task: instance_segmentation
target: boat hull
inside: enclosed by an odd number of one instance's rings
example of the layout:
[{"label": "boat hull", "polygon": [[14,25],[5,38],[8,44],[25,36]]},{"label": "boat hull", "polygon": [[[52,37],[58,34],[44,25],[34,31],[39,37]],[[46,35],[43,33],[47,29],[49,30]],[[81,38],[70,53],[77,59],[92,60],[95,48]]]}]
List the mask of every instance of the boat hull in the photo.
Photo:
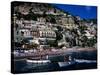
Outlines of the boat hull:
[{"label": "boat hull", "polygon": [[43,63],[50,63],[52,61],[48,60],[26,60],[28,64],[29,63],[36,63],[34,64],[38,63],[36,64]]},{"label": "boat hull", "polygon": [[73,62],[70,61],[68,62],[58,62],[59,67],[64,67],[73,65],[77,62],[71,61]]}]

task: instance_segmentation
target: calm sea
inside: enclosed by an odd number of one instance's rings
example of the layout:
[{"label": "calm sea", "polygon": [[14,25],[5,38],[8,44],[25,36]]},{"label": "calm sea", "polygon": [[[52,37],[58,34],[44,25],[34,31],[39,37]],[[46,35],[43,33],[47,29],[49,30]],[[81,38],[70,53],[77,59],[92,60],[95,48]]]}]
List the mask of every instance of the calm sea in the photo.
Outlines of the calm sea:
[{"label": "calm sea", "polygon": [[[92,51],[90,52],[84,51],[82,52],[74,52],[68,53],[73,57],[71,58],[79,59],[80,60],[80,62],[76,62],[75,64],[63,67],[60,67],[58,64],[59,61],[64,61],[64,56],[63,55],[61,56],[49,57],[49,58],[52,62],[41,66],[37,66],[36,64],[25,63],[27,62],[25,60],[15,61],[14,66],[15,66],[14,69],[15,69],[15,73],[24,73],[39,72],[46,72],[50,71],[48,72],[53,71],[60,71],[75,70],[90,69],[96,69],[97,67],[97,62],[91,62],[93,61],[97,61],[97,51]],[[92,60],[90,61],[88,62],[88,60]],[[81,62],[81,59],[82,61],[84,62]],[[85,61],[86,59],[87,61]]]}]

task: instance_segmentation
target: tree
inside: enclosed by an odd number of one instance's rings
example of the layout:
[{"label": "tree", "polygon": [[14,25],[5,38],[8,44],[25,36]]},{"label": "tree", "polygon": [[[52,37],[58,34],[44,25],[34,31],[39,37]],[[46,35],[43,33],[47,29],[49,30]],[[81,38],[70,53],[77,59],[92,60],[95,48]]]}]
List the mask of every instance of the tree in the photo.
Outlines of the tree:
[{"label": "tree", "polygon": [[81,34],[85,34],[86,32],[84,31],[88,29],[87,28],[84,24],[84,26],[79,26],[78,28]]},{"label": "tree", "polygon": [[62,33],[60,31],[56,31],[56,40],[61,40],[63,37]]},{"label": "tree", "polygon": [[34,42],[31,46],[34,48],[37,48],[39,45],[35,43]]},{"label": "tree", "polygon": [[25,44],[30,42],[26,39],[23,39],[21,42],[21,44]]},{"label": "tree", "polygon": [[51,40],[47,41],[47,44],[51,46],[49,47],[57,47],[57,42],[54,40]]}]

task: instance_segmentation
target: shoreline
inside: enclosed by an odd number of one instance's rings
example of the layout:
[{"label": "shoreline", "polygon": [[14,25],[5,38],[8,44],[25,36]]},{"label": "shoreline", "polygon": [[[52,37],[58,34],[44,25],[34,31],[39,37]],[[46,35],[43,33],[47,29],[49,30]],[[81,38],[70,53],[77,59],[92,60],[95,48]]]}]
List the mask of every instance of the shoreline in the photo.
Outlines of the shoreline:
[{"label": "shoreline", "polygon": [[19,56],[15,56],[14,54],[14,59],[17,59],[15,58],[20,59],[24,59],[30,57],[35,57],[33,58],[37,57],[46,56],[47,55],[52,56],[61,55],[73,52],[88,52],[97,51],[97,49],[95,48],[67,48],[62,50],[58,50],[52,51],[54,50],[50,50],[46,51],[48,50],[44,51],[46,50],[36,52],[34,53],[29,54],[31,53],[27,54],[26,54]]},{"label": "shoreline", "polygon": [[[77,51],[97,51],[97,48],[91,47],[87,47],[85,48],[66,48],[66,50]],[[64,50],[65,50],[65,49],[64,48]]]}]

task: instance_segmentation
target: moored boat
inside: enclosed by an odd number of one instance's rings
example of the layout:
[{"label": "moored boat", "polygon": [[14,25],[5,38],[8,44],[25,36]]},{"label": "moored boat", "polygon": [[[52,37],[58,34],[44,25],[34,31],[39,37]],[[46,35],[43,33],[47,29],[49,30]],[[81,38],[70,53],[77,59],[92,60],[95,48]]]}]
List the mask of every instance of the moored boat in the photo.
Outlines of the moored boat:
[{"label": "moored boat", "polygon": [[26,61],[29,63],[36,63],[34,64],[38,63],[36,64],[43,63],[50,63],[52,61],[48,60],[33,60],[27,59]]},{"label": "moored boat", "polygon": [[64,67],[74,65],[76,63],[72,57],[70,56],[66,57],[68,58],[64,57],[65,60],[62,62],[58,62],[59,67]]},{"label": "moored boat", "polygon": [[73,61],[68,61],[70,62],[58,62],[59,67],[64,67],[73,65],[77,62]]}]

